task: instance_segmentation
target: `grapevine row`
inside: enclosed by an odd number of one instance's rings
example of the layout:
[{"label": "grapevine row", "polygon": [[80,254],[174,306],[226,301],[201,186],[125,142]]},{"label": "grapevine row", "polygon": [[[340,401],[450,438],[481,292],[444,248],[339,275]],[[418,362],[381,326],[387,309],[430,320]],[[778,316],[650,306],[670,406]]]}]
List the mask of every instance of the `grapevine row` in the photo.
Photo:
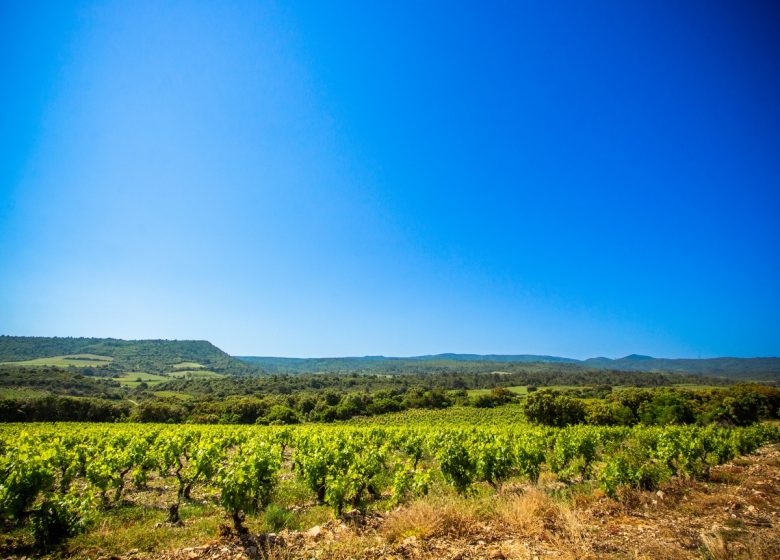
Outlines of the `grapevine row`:
[{"label": "grapevine row", "polygon": [[348,507],[359,508],[374,500],[387,499],[395,503],[426,493],[435,480],[444,481],[460,493],[470,493],[481,482],[497,490],[509,479],[521,479],[534,484],[545,469],[564,481],[596,481],[607,495],[618,498],[625,488],[651,489],[675,475],[697,478],[706,477],[711,467],[780,439],[777,427],[760,424],[745,428],[675,426],[663,427],[612,427],[574,426],[560,429],[513,425],[501,428],[469,427],[272,427],[96,425],[23,425],[0,427],[0,513],[11,524],[31,523],[37,539],[44,543],[66,538],[83,528],[97,512],[122,502],[130,486],[142,493],[153,476],[173,481],[176,491],[169,502],[170,522],[177,522],[180,503],[192,499],[194,489],[213,496],[232,521],[236,531],[244,532],[243,517],[262,510],[270,503],[281,476],[294,476],[309,490],[312,501],[329,505],[338,516]]}]

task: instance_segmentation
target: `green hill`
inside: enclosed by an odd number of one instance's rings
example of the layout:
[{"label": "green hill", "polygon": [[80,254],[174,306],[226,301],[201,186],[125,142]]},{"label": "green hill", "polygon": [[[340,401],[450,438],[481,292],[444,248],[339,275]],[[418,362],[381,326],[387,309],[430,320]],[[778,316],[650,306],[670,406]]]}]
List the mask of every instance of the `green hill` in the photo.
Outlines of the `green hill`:
[{"label": "green hill", "polygon": [[108,338],[31,337],[4,336],[0,337],[0,363],[29,366],[43,366],[50,365],[64,367],[70,366],[114,372],[133,372],[166,373],[183,369],[202,369],[222,374],[235,375],[249,375],[258,373],[257,368],[230,356],[209,342],[188,340],[124,340]]},{"label": "green hill", "polygon": [[619,359],[599,358],[593,358],[580,362],[586,366],[591,367],[641,372],[656,371],[725,377],[741,380],[750,380],[775,381],[780,380],[780,358],[771,357],[741,358],[726,357],[703,359],[678,359],[656,358],[648,356],[631,355]]},{"label": "green hill", "polygon": [[600,357],[584,360],[538,355],[485,355],[448,353],[404,358],[379,356],[322,358],[237,357],[269,373],[301,374],[306,373],[364,373],[387,374],[448,373],[478,373],[530,371],[534,368],[547,372],[552,365],[558,371],[567,373],[579,369],[617,370],[631,372],[665,372],[725,378],[739,380],[780,381],[780,358],[723,358],[701,359],[665,359],[636,354],[617,359]]},{"label": "green hill", "polygon": [[392,375],[419,374],[475,374],[499,372],[516,373],[540,372],[546,375],[552,372],[571,374],[583,369],[617,370],[631,372],[667,372],[743,380],[780,381],[780,358],[667,359],[635,354],[616,359],[599,357],[583,360],[542,355],[485,355],[452,353],[411,357],[393,357],[377,356],[326,358],[232,357],[207,341],[185,340],[124,340],[108,338],[24,337],[2,335],[0,339],[0,365],[74,367],[106,373],[143,372],[195,379],[216,375],[234,375],[332,373]]}]

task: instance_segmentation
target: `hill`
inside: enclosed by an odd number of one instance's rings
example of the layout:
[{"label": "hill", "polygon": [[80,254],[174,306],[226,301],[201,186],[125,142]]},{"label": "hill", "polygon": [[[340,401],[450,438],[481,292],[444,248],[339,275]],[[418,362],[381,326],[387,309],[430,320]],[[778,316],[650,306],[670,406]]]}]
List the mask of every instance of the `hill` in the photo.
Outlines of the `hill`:
[{"label": "hill", "polygon": [[619,359],[599,358],[594,358],[582,361],[581,364],[590,367],[614,369],[625,371],[660,371],[722,377],[744,380],[780,380],[780,358],[769,357],[753,358],[739,358],[727,357],[704,359],[678,359],[654,358],[649,356],[631,355]]},{"label": "hill", "polygon": [[524,366],[524,371],[536,367],[542,367],[546,370],[548,366],[574,367],[575,361],[571,359],[540,356],[507,356],[493,355],[485,356],[466,354],[441,354],[432,356],[402,357],[368,356],[362,357],[314,358],[297,358],[236,356],[241,360],[257,367],[268,373],[285,374],[320,373],[399,374],[444,373],[481,373],[508,372],[519,366]]},{"label": "hill", "polygon": [[224,374],[243,375],[258,373],[255,367],[234,358],[207,341],[183,340],[124,340],[108,338],[34,337],[4,336],[0,337],[0,364],[12,363],[21,366],[70,366],[95,369],[110,372],[137,372],[160,373],[181,369],[182,365],[196,365],[195,369],[204,369]]},{"label": "hill", "polygon": [[617,370],[627,372],[665,372],[741,380],[780,381],[780,358],[747,358],[671,359],[635,354],[616,359],[601,357],[583,360],[545,355],[519,354],[510,355],[492,354],[486,355],[449,353],[408,357],[371,356],[324,358],[293,358],[258,356],[231,356],[208,341],[198,340],[125,340],[108,338],[38,337],[4,336],[0,337],[0,364],[12,364],[23,367],[38,366],[74,367],[108,373],[140,372],[202,378],[211,372],[224,375],[297,374],[328,373],[402,375],[415,374],[458,374],[551,372],[551,368],[560,373],[571,375],[581,370]]},{"label": "hill", "polygon": [[480,372],[513,371],[519,363],[529,367],[544,364],[554,364],[561,367],[614,370],[640,372],[668,372],[743,380],[780,381],[780,358],[748,358],[668,359],[635,354],[616,359],[602,357],[583,360],[562,357],[539,355],[484,355],[447,353],[443,354],[408,357],[391,357],[379,356],[324,358],[294,358],[239,356],[240,360],[258,367],[269,373],[385,373],[389,374],[434,372],[439,373],[456,371],[472,373]]},{"label": "hill", "polygon": [[543,355],[531,355],[527,354],[519,355],[511,355],[489,354],[485,355],[471,354],[445,353],[441,354],[420,356],[415,358],[421,360],[442,360],[465,361],[484,361],[508,363],[533,363],[537,362],[548,363],[575,363],[579,361],[571,358]]}]

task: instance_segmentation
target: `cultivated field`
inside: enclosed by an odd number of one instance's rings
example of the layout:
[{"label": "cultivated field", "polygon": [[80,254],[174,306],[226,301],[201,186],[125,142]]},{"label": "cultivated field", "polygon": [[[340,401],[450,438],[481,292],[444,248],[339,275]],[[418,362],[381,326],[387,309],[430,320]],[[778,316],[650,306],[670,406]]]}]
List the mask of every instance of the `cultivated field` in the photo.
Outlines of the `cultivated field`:
[{"label": "cultivated field", "polygon": [[[405,427],[399,427],[401,418],[390,415],[383,426],[363,427],[311,425],[296,427],[187,426],[80,424],[14,424],[0,427],[0,505],[5,513],[0,549],[5,556],[45,555],[90,558],[102,556],[203,558],[257,557],[264,548],[279,558],[331,558],[363,557],[424,558],[439,556],[517,558],[560,555],[629,558],[638,543],[625,537],[638,529],[623,527],[639,504],[647,512],[673,508],[676,515],[697,516],[697,511],[685,510],[686,495],[696,498],[686,506],[705,508],[710,485],[745,483],[739,464],[727,470],[717,467],[780,439],[779,429],[766,423],[746,428],[670,426],[540,428],[516,421],[513,406],[481,411],[452,410],[406,415]],[[644,522],[649,534],[664,534],[668,550],[688,559],[744,540],[742,533],[717,529],[679,542],[668,535],[669,525]],[[765,502],[777,503],[777,453],[766,450],[763,466],[776,477],[748,507],[751,521]],[[773,518],[763,531],[763,553],[778,543]],[[222,535],[221,545],[207,545]]]},{"label": "cultivated field", "polygon": [[113,357],[91,354],[75,354],[49,357],[20,361],[10,362],[2,362],[0,365],[15,366],[33,366],[80,367],[99,367],[108,365],[113,361]]}]

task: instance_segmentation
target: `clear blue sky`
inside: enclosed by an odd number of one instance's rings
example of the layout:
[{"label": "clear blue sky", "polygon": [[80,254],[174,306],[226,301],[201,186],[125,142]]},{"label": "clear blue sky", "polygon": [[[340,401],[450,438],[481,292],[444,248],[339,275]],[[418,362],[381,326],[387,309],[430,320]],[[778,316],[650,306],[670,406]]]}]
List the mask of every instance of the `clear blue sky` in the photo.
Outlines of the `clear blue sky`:
[{"label": "clear blue sky", "polygon": [[151,2],[30,2],[2,2],[0,15],[0,330],[3,334],[208,339],[232,354],[316,356],[453,352],[552,354],[579,357],[641,353],[670,357],[780,355],[780,10],[771,3],[731,2]]}]

